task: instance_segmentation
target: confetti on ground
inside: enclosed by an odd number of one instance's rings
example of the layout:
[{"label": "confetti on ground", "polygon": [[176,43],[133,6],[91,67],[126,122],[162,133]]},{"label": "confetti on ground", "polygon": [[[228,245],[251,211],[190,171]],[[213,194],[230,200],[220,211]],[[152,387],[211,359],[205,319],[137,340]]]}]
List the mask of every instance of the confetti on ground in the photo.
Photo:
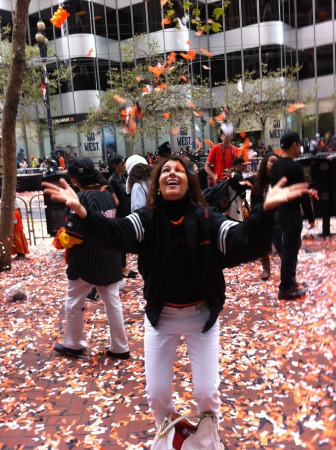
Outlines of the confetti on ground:
[{"label": "confetti on ground", "polygon": [[[0,449],[22,450],[35,449],[148,449],[155,434],[155,426],[146,399],[143,360],[143,314],[145,303],[142,296],[142,281],[139,275],[134,279],[128,279],[121,296],[132,358],[126,361],[112,360],[104,355],[104,349],[108,344],[108,326],[102,303],[88,303],[85,328],[89,349],[87,358],[78,360],[58,357],[53,350],[55,343],[62,340],[64,329],[64,300],[66,281],[63,251],[57,251],[51,245],[51,239],[46,239],[31,248],[30,261],[13,261],[11,272],[0,273],[0,315],[2,334],[0,353]],[[271,256],[271,277],[266,283],[259,279],[261,267],[258,261],[225,271],[227,286],[227,302],[221,316],[220,389],[222,404],[221,436],[229,449],[336,449],[335,372],[335,349],[336,289],[334,279],[336,263],[336,236],[321,237],[321,221],[318,226],[314,231],[304,228],[298,266],[298,279],[307,283],[307,295],[305,299],[293,302],[277,301],[277,287],[279,280],[279,257]],[[181,414],[196,410],[186,346],[181,342],[175,367],[175,400]],[[4,301],[4,290],[19,281],[27,287],[27,299],[11,302]],[[137,259],[133,255],[129,259],[131,269],[137,270]],[[331,220],[331,230],[335,234],[336,220]]]}]

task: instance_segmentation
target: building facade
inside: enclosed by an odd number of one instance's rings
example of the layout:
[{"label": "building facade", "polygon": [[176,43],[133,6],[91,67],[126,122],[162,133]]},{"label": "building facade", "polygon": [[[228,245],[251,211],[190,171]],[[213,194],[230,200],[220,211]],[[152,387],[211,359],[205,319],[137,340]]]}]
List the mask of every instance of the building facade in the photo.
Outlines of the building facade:
[{"label": "building facade", "polygon": [[[121,46],[126,40],[143,33],[156,40],[163,55],[172,51],[181,52],[188,50],[187,41],[198,54],[192,65],[192,73],[209,78],[211,95],[220,103],[225,104],[224,91],[216,83],[230,80],[247,70],[254,70],[258,76],[261,72],[261,64],[266,62],[271,69],[299,63],[302,67],[299,76],[298,89],[313,90],[317,86],[314,103],[310,112],[318,117],[309,127],[302,130],[303,137],[312,137],[317,132],[335,134],[335,90],[336,86],[335,69],[335,29],[336,0],[232,0],[222,21],[223,32],[197,36],[188,22],[181,23],[181,29],[176,29],[173,25],[162,27],[163,12],[159,0],[81,0],[76,2],[76,12],[70,16],[61,28],[54,28],[49,20],[62,2],[55,0],[31,0],[29,11],[28,43],[34,45],[39,17],[46,23],[46,35],[57,56],[57,60],[47,64],[48,70],[55,68],[60,60],[71,67],[74,77],[67,83],[60,86],[58,94],[53,96],[51,103],[56,149],[91,157],[95,160],[106,159],[108,153],[115,152],[127,154],[128,146],[120,135],[112,130],[109,124],[100,132],[81,133],[80,125],[89,108],[99,103],[99,95],[107,89],[106,72],[113,67],[123,71]],[[169,139],[175,149],[195,143],[195,131],[194,125],[174,136],[158,136],[155,141],[140,140],[136,145],[135,152],[142,153],[153,151],[160,142]],[[27,155],[50,155],[50,146],[47,129],[41,142],[34,142],[31,129],[26,129],[23,124],[18,124],[18,146],[24,148]],[[264,144],[277,146],[282,129],[286,126],[286,117],[269,124]],[[0,0],[0,13],[3,25],[12,22],[12,12],[15,6],[15,0]],[[222,6],[222,1],[198,0],[197,4],[204,18],[210,17],[214,8]],[[206,124],[202,137],[214,140],[213,131]],[[176,12],[182,19],[185,12],[176,4]],[[212,53],[211,58],[199,52],[200,47]],[[45,112],[41,109],[38,120],[44,121]],[[206,114],[211,115],[211,103]]]}]

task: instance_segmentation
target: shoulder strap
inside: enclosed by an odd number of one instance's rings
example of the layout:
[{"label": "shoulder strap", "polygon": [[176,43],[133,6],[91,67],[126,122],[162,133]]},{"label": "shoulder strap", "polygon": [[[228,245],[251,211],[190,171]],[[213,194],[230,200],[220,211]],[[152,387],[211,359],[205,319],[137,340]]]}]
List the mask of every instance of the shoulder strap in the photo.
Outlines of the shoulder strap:
[{"label": "shoulder strap", "polygon": [[162,438],[164,437],[166,433],[178,423],[186,419],[198,419],[198,420],[206,416],[203,414],[190,414],[188,415],[179,417],[173,421],[169,423],[169,418],[165,418],[160,427],[158,434],[159,437]]}]

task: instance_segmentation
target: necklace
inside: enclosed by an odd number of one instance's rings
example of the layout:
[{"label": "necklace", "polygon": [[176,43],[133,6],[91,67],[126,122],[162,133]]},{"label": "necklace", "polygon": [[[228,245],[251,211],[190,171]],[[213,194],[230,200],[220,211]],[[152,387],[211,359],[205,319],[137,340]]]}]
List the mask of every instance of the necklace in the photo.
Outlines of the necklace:
[{"label": "necklace", "polygon": [[185,217],[186,216],[182,216],[178,221],[174,221],[170,220],[170,223],[173,225],[177,226],[179,225],[184,221]]}]

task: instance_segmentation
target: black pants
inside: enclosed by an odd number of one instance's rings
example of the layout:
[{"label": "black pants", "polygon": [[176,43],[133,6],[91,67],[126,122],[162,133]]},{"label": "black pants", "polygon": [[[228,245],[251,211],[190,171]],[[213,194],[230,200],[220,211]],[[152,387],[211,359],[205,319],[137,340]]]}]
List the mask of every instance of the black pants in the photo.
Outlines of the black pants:
[{"label": "black pants", "polygon": [[281,281],[278,289],[285,290],[295,286],[296,278],[296,270],[298,254],[301,244],[302,218],[300,213],[292,213],[286,214],[277,212],[276,221],[277,232],[279,233],[280,241],[277,246],[277,250],[282,254],[281,267]]}]

